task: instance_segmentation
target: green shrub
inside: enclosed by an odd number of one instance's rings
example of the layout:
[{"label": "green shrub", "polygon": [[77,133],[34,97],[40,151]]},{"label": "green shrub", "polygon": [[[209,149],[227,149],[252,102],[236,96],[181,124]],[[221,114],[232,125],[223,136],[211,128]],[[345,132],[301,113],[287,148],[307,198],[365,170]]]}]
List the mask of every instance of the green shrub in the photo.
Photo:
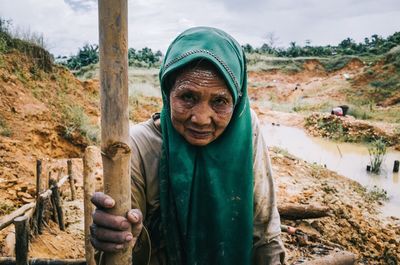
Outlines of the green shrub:
[{"label": "green shrub", "polygon": [[387,148],[387,144],[382,138],[374,141],[373,141],[368,149],[369,155],[370,156],[371,172],[375,173],[379,173],[381,166],[382,163],[386,154]]},{"label": "green shrub", "polygon": [[6,122],[2,116],[0,116],[0,135],[7,137],[8,137],[12,136],[12,132],[10,128],[8,126]]},{"label": "green shrub", "polygon": [[100,139],[100,130],[98,126],[91,124],[89,117],[87,116],[82,107],[78,106],[65,106],[63,109],[63,124],[65,128],[64,137],[67,139],[72,139],[74,132],[77,132],[91,142],[98,143]]}]

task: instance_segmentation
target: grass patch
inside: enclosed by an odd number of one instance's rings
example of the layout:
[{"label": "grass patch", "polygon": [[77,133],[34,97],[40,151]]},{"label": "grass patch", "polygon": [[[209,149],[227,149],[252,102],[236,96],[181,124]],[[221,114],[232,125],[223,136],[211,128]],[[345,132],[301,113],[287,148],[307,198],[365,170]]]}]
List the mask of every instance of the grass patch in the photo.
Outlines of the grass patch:
[{"label": "grass patch", "polygon": [[8,126],[5,120],[1,115],[0,118],[0,135],[7,137],[13,136],[12,135],[12,131]]},{"label": "grass patch", "polygon": [[353,57],[346,56],[344,57],[333,57],[326,60],[324,60],[321,62],[323,65],[326,71],[331,72],[337,71],[344,68],[351,60]]},{"label": "grass patch", "polygon": [[368,150],[370,158],[371,172],[375,173],[379,173],[380,171],[381,165],[383,161],[387,151],[387,145],[385,141],[381,138],[374,141],[371,144],[368,148]]},{"label": "grass patch", "polygon": [[11,202],[7,201],[0,201],[0,216],[7,215],[14,211],[15,209],[16,211],[16,208]]},{"label": "grass patch", "polygon": [[365,194],[367,200],[372,201],[388,201],[389,199],[387,192],[387,191],[382,188],[380,188],[375,185],[372,188],[367,190]]},{"label": "grass patch", "polygon": [[67,139],[73,139],[75,133],[79,133],[80,135],[84,137],[90,142],[96,144],[100,142],[100,130],[99,126],[91,124],[89,117],[88,117],[81,106],[74,106],[68,105],[63,108],[62,115],[63,124],[65,128],[64,137]]}]

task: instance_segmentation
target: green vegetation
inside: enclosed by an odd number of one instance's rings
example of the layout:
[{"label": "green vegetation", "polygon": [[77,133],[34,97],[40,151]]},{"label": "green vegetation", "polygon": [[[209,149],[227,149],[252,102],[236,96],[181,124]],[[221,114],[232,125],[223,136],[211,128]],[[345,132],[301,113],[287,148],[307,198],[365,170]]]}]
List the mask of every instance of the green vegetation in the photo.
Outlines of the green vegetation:
[{"label": "green vegetation", "polygon": [[268,54],[280,57],[309,57],[311,56],[324,57],[336,55],[356,55],[360,56],[373,55],[379,55],[387,53],[393,48],[400,44],[400,32],[397,32],[392,35],[384,38],[375,34],[369,38],[365,38],[364,42],[356,43],[352,38],[347,38],[342,41],[336,46],[327,45],[325,46],[311,46],[308,40],[304,46],[299,45],[295,42],[291,42],[288,48],[276,48],[273,43],[266,44],[265,42],[262,46],[258,48],[254,48],[249,44],[244,45],[243,48],[245,52],[251,54],[251,53]]},{"label": "green vegetation", "polygon": [[374,185],[372,188],[365,192],[367,193],[365,194],[368,200],[373,201],[385,201],[389,200],[389,198],[386,190],[385,190]]},{"label": "green vegetation", "polygon": [[0,117],[0,135],[7,137],[10,137],[12,135],[12,131],[11,130],[8,126],[5,120],[1,115]]},{"label": "green vegetation", "polygon": [[9,201],[2,201],[4,200],[0,201],[0,216],[6,215],[9,214],[15,210],[17,208]]},{"label": "green vegetation", "polygon": [[[79,50],[77,54],[77,55],[72,56],[64,63],[63,64],[72,70],[78,70],[82,68],[91,64],[96,64],[99,60],[98,47],[99,49],[98,45],[91,45],[87,44],[80,48]],[[60,57],[56,58],[60,60]]]},{"label": "green vegetation", "polygon": [[372,142],[368,149],[369,155],[370,156],[371,172],[375,173],[379,173],[381,166],[382,163],[386,154],[387,149],[387,145],[385,141],[381,138]]},{"label": "green vegetation", "polygon": [[16,49],[32,59],[38,68],[47,72],[52,72],[52,67],[53,57],[44,47],[44,43],[43,36],[39,34],[28,31],[21,33],[11,33],[11,21],[0,18],[0,54],[11,52]]},{"label": "green vegetation", "polygon": [[67,139],[73,139],[74,134],[77,133],[86,138],[89,142],[94,143],[99,143],[100,139],[100,131],[99,127],[92,124],[89,118],[84,111],[82,107],[76,106],[67,105],[63,107],[62,118],[63,125],[65,126],[64,137]]},{"label": "green vegetation", "polygon": [[[99,49],[98,45],[91,45],[87,44],[80,48],[77,54],[69,57],[70,58],[60,56],[56,58],[56,61],[70,69],[75,71],[75,75],[82,76],[93,68],[92,64],[93,65],[99,62]],[[162,54],[160,51],[154,52],[150,48],[146,47],[140,50],[136,50],[131,47],[128,51],[128,62],[129,66],[149,68],[154,67],[159,67],[161,60]]]}]

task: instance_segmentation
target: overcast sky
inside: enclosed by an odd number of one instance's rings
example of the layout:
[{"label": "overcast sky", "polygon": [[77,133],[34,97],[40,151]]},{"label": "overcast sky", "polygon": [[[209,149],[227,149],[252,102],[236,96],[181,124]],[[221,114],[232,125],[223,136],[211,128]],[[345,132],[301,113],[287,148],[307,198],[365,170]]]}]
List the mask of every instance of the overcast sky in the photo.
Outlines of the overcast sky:
[{"label": "overcast sky", "polygon": [[[187,0],[183,1],[171,0],[128,0],[129,6],[129,47],[140,48],[147,46],[153,49],[159,49],[164,53],[168,45],[177,34],[192,26],[210,26],[220,28],[231,34],[242,44],[249,43],[254,46],[260,46],[263,42],[267,42],[265,36],[272,31],[278,39],[278,46],[286,47],[291,40],[302,45],[309,39],[313,45],[337,44],[348,36],[359,42],[375,33],[384,37],[400,30],[400,0],[216,0]],[[86,43],[98,43],[98,31],[97,0],[0,0],[0,17],[4,19],[12,19],[14,27],[44,34],[48,49],[55,55],[69,55],[74,54]]]}]

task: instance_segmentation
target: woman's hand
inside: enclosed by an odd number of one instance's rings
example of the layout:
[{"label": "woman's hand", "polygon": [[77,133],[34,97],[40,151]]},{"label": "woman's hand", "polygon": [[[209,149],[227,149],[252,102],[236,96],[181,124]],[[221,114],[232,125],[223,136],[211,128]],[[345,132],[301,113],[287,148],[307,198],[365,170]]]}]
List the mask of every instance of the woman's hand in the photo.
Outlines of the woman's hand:
[{"label": "woman's hand", "polygon": [[[91,199],[92,203],[97,207],[93,215],[93,223],[90,228],[91,232],[91,242],[95,249],[107,252],[116,252],[130,245],[134,246],[141,231],[143,226],[141,221],[143,220],[141,211],[138,209],[132,209],[127,213],[126,217],[113,215],[103,210],[113,208],[116,202],[109,196],[101,192],[95,192]],[[130,228],[132,228],[132,232],[129,232]]]}]

